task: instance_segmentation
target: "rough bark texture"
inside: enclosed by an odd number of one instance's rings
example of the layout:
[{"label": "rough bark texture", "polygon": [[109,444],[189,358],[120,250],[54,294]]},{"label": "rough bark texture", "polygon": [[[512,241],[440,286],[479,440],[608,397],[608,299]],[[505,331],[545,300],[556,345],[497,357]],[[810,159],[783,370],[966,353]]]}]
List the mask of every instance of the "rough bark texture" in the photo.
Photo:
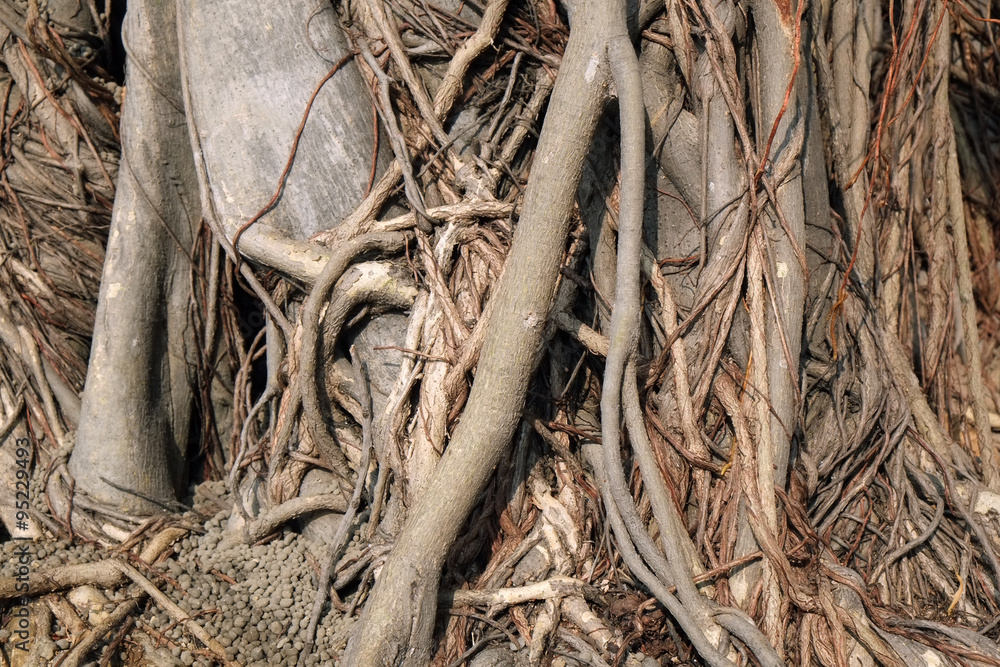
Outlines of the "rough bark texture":
[{"label": "rough bark texture", "polygon": [[507,315],[494,320],[487,334],[466,410],[426,490],[413,508],[359,620],[359,630],[351,639],[344,657],[345,664],[358,667],[388,664],[426,665],[430,653],[440,573],[447,551],[510,442],[521,416],[528,384],[541,356],[541,345],[555,290],[580,175],[607,91],[600,2],[585,2],[574,15],[573,31],[564,57],[540,139],[523,210],[498,291],[493,298],[496,310]]},{"label": "rough bark texture", "polygon": [[[442,2],[462,16],[434,10],[432,0],[362,0],[337,6],[359,53],[351,54],[329,5],[245,6],[177,0],[180,16],[139,2],[125,34],[132,54],[123,181],[115,217],[81,440],[72,465],[84,488],[126,509],[145,509],[127,491],[109,492],[100,480],[166,497],[174,492],[169,460],[182,452],[187,381],[211,402],[215,329],[199,329],[216,303],[229,303],[236,230],[242,277],[265,306],[267,328],[251,342],[225,340],[234,367],[232,422],[241,428],[226,448],[209,448],[237,510],[225,532],[212,520],[198,550],[266,539],[299,518],[324,552],[317,579],[294,591],[315,594],[309,622],[276,625],[262,613],[256,645],[236,641],[225,650],[244,664],[321,664],[339,657],[352,666],[454,664],[517,644],[531,666],[556,653],[590,664],[662,661],[686,654],[707,665],[951,665],[996,659],[998,556],[996,295],[996,120],[982,109],[999,88],[992,25],[945,3],[736,1],[624,0]],[[21,184],[4,182],[0,210],[0,348],[23,363],[19,372],[0,367],[1,435],[35,440],[51,489],[63,490],[77,376],[63,372],[45,328],[30,323],[51,304],[43,233],[17,232]],[[54,15],[0,3],[9,129],[0,139],[0,173],[21,178],[29,171],[18,150],[74,180],[67,202],[84,217],[100,197],[73,125],[52,98],[73,99],[72,85],[49,88],[61,61],[52,45],[68,35],[52,24],[87,19],[71,1],[53,0]],[[142,520],[78,494],[72,530],[105,543],[122,540]],[[193,237],[189,150],[193,155],[202,215],[216,237]],[[70,506],[53,503],[25,532],[63,532]],[[371,101],[396,157],[379,179]],[[34,655],[55,651],[44,606],[36,604]],[[229,572],[214,621],[244,609]],[[200,342],[192,379],[184,376],[191,345],[174,331],[192,321]],[[207,263],[220,283],[182,290]],[[382,209],[405,198],[414,212],[396,218]],[[208,570],[181,545],[177,560]],[[528,141],[548,103],[540,142]],[[103,98],[88,74],[73,81]],[[194,244],[195,271],[177,249]],[[242,328],[224,311],[217,330]],[[303,612],[282,601],[282,622]],[[77,642],[67,664],[90,648]],[[370,176],[378,180],[355,209]]]}]

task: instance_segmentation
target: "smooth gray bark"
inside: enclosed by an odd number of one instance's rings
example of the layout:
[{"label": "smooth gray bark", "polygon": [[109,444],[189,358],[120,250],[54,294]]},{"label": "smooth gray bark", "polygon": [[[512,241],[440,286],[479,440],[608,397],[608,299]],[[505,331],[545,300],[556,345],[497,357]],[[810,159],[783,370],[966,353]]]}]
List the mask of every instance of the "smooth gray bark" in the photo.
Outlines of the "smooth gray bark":
[{"label": "smooth gray bark", "polygon": [[[230,1],[208,3],[180,0],[181,43],[191,101],[190,120],[195,124],[204,157],[214,208],[221,218],[229,238],[272,199],[289,158],[296,133],[313,92],[331,69],[351,51],[334,9],[303,0],[275,3],[255,3],[250,12],[245,2]],[[272,210],[244,234],[241,244],[253,245],[253,238],[270,228],[299,240],[335,226],[363,199],[371,172],[374,141],[373,111],[366,86],[356,66],[349,59],[322,87],[314,101],[281,196]]]},{"label": "smooth gray bark", "polygon": [[157,498],[173,498],[183,483],[192,404],[189,368],[195,342],[187,316],[191,290],[188,278],[194,230],[199,220],[199,203],[181,96],[176,54],[174,3],[138,0],[130,5],[122,35],[131,56],[125,80],[128,92],[121,119],[122,151],[120,174],[97,311],[96,322],[76,446],[68,466],[79,487],[100,500],[128,510],[152,510],[155,506],[138,496],[112,487],[104,481]]},{"label": "smooth gray bark", "polygon": [[[194,230],[201,213],[188,122],[194,123],[210,184],[211,203],[230,237],[272,199],[279,185],[310,98],[328,72],[350,52],[333,8],[318,10],[308,2],[265,4],[247,13],[244,3],[178,3],[183,30],[179,30],[174,5],[139,2],[129,7],[124,33],[130,59],[127,76],[128,99],[122,116],[123,164],[101,293],[77,447],[69,469],[83,488],[98,498],[127,509],[152,510],[152,505],[101,480],[157,498],[173,498],[183,483],[192,401],[189,373],[195,342],[188,314],[191,289],[188,279]],[[293,278],[308,276],[310,263],[320,268],[325,257],[303,242],[308,236],[336,225],[362,199],[373,165],[374,125],[365,85],[349,58],[316,96],[280,197],[261,223],[246,234],[250,248],[291,248],[301,254],[285,262]],[[181,84],[181,61],[187,69],[190,109],[186,109]]]},{"label": "smooth gray bark", "polygon": [[[772,305],[768,318],[768,395],[771,405],[771,442],[774,464],[774,481],[781,488],[786,483],[791,442],[798,425],[801,338],[807,276],[805,272],[805,198],[802,171],[797,165],[784,179],[773,183],[780,213],[768,208],[764,223],[771,247],[769,254],[769,266],[765,268]],[[762,144],[774,129],[774,137],[768,158],[774,161],[771,177],[790,159],[801,165],[801,153],[808,110],[799,99],[798,91],[802,85],[793,85],[793,77],[805,75],[794,70],[795,44],[794,5],[761,1],[754,4],[757,37],[761,54],[759,115],[761,119],[758,135]],[[791,90],[785,110],[785,94],[790,85]]]}]

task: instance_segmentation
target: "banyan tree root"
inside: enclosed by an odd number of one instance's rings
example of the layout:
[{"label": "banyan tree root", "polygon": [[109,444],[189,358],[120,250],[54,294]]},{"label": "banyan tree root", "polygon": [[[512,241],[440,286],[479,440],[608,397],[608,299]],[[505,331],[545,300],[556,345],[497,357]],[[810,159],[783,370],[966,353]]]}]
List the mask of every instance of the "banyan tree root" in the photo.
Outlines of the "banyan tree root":
[{"label": "banyan tree root", "polygon": [[[349,664],[456,662],[521,643],[531,661],[559,651],[601,665],[647,644],[680,654],[693,648],[707,665],[801,663],[930,664],[995,655],[993,642],[948,624],[963,623],[991,635],[998,570],[989,422],[996,390],[989,374],[995,325],[983,251],[982,194],[969,201],[967,174],[990,170],[955,119],[973,113],[951,97],[960,66],[940,33],[988,44],[984,30],[938,4],[901,8],[891,33],[879,3],[798,4],[646,3],[640,16],[641,50],[637,57],[620,4],[573,2],[570,44],[560,61],[545,53],[536,61],[560,69],[522,206],[516,205],[524,161],[495,137],[523,140],[550,93],[550,73],[522,71],[533,46],[559,37],[545,3],[487,3],[478,28],[401,0],[357,3],[361,71],[379,86],[376,108],[392,126],[396,161],[349,220],[309,241],[283,238],[261,220],[239,245],[255,262],[239,269],[267,311],[267,327],[240,358],[230,476],[238,511],[233,539],[254,542],[311,513],[324,512],[335,538],[320,573],[319,614],[329,589],[359,581],[353,600],[333,604],[349,613],[367,602],[345,657]],[[403,359],[381,409],[373,413],[345,354],[368,314],[411,308],[405,343],[384,346]],[[53,486],[65,490],[54,519],[100,529],[101,508],[72,490],[64,465],[54,465]],[[462,146],[465,120],[445,115],[465,100],[484,101],[480,146]],[[234,220],[205,205],[202,212],[219,235],[216,256],[237,251],[226,236]],[[196,126],[190,126],[203,201],[216,197]],[[365,548],[342,563],[334,562],[356,519]],[[15,329],[35,382],[45,375],[44,357]],[[321,470],[331,492],[302,499],[304,476]],[[419,68],[454,50],[442,83]],[[376,221],[380,208],[406,199],[415,212]],[[948,622],[904,619],[899,610],[920,607]],[[251,376],[267,354],[268,385],[260,396]],[[480,98],[482,82],[508,70],[511,79]],[[618,128],[599,124],[610,99],[617,99]],[[62,410],[55,386],[36,408]],[[490,43],[497,47],[470,76],[466,69]],[[969,78],[958,95],[992,94]],[[24,407],[4,398],[13,430]],[[883,48],[902,25],[913,38]],[[363,249],[393,260],[359,263]],[[457,25],[472,35],[463,43],[447,33]],[[448,618],[435,655],[433,629]],[[259,269],[272,259],[282,280]],[[979,364],[982,383],[964,378]]]},{"label": "banyan tree root", "polygon": [[492,298],[495,310],[509,315],[492,321],[484,341],[476,377],[463,417],[423,494],[412,509],[366,605],[343,659],[353,665],[375,665],[403,660],[405,664],[425,664],[430,654],[440,571],[446,552],[510,441],[522,409],[529,380],[538,363],[542,335],[546,327],[583,162],[604,103],[606,35],[597,17],[603,13],[599,3],[583,2],[579,8],[579,29],[571,33],[535,156],[535,165],[552,165],[538,172],[527,190],[519,224],[500,285]]}]

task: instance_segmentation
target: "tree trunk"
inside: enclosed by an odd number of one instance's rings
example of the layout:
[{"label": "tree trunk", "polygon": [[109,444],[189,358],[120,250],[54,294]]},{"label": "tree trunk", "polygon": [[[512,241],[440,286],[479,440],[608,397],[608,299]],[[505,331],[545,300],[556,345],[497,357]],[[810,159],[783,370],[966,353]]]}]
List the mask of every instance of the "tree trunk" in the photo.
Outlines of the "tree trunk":
[{"label": "tree trunk", "polygon": [[193,244],[200,218],[198,188],[188,140],[177,58],[176,18],[174,2],[141,2],[131,3],[123,29],[123,41],[132,54],[125,81],[128,92],[121,123],[122,163],[99,300],[93,342],[77,440],[68,468],[82,490],[96,499],[130,511],[148,512],[159,508],[155,502],[173,500],[185,487],[193,395],[191,368],[197,343],[190,319]]}]

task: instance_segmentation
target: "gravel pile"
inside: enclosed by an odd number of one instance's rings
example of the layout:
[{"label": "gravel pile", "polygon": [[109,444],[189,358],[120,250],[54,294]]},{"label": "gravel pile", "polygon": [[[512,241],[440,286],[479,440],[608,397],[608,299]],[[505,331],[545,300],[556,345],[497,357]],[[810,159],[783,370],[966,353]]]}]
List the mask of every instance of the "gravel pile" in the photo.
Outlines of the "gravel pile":
[{"label": "gravel pile", "polygon": [[[204,524],[205,534],[192,534],[175,544],[172,557],[158,564],[163,577],[147,576],[226,648],[227,657],[249,667],[264,667],[270,665],[295,665],[303,648],[315,593],[314,580],[321,565],[308,555],[306,540],[290,530],[268,544],[256,546],[238,545],[227,549],[220,546],[230,511],[217,509],[225,501],[223,484],[209,482],[195,494],[195,510],[202,512],[219,510]],[[184,666],[218,664],[201,654],[204,647],[157,606],[151,604],[141,618],[140,627],[152,628],[150,634]],[[343,649],[353,619],[346,619],[327,603],[307,665],[333,664]],[[106,554],[90,545],[72,545],[62,541],[29,543],[34,571],[66,564],[97,561]],[[11,577],[16,560],[12,556],[15,544],[9,541],[0,546],[0,574]],[[106,593],[108,603],[93,611],[110,611],[128,596],[125,588]],[[56,636],[66,636],[60,627],[55,627]],[[59,648],[68,647],[68,642],[58,643]]]},{"label": "gravel pile", "polygon": [[[184,610],[192,614],[205,614],[198,620],[227,650],[227,656],[249,666],[282,665],[295,664],[302,649],[315,593],[314,581],[315,571],[308,561],[305,540],[290,532],[266,545],[256,546],[239,545],[229,549],[219,549],[228,512],[221,512],[207,522],[205,535],[188,537],[175,545],[176,557],[165,563],[166,575],[177,582],[163,589]],[[331,615],[328,602],[327,611],[317,632],[317,641],[306,665],[329,664],[342,649],[350,623],[334,611]],[[165,614],[159,611],[146,620],[173,640],[186,635],[181,628],[169,629],[172,620]],[[171,650],[185,665],[208,664],[189,652],[173,646]]]},{"label": "gravel pile", "polygon": [[102,551],[92,545],[70,545],[67,541],[41,541],[37,542],[23,541],[19,542],[11,541],[4,542],[0,547],[0,576],[13,576],[18,563],[15,554],[15,548],[26,548],[29,553],[32,571],[64,565],[93,562],[101,559],[105,556]]}]

